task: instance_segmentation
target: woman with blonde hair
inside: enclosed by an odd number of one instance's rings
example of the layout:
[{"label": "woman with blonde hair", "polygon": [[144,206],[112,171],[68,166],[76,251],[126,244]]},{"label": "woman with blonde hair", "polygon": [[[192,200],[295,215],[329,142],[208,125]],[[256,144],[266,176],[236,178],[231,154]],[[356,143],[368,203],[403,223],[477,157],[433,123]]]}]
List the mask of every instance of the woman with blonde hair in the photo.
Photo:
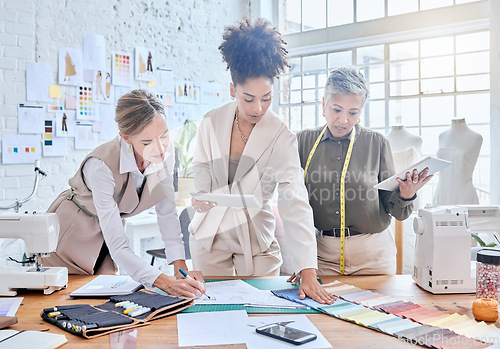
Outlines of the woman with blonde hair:
[{"label": "woman with blonde hair", "polygon": [[[44,264],[48,266],[66,266],[71,274],[108,274],[116,272],[116,263],[135,280],[148,287],[155,286],[173,295],[192,297],[200,296],[205,290],[201,273],[189,272],[195,280],[182,277],[179,268],[187,270],[181,231],[174,200],[173,177],[174,152],[166,122],[163,104],[152,94],[144,90],[135,90],[122,96],[117,103],[115,119],[119,129],[119,136],[93,150],[83,161],[78,171],[69,181],[70,189],[60,194],[47,211],[58,213],[60,224],[59,242],[55,253],[44,259]],[[136,255],[129,246],[123,219],[137,214],[154,206],[156,210],[159,228],[166,250],[167,262],[174,265],[176,278],[168,276]]]}]

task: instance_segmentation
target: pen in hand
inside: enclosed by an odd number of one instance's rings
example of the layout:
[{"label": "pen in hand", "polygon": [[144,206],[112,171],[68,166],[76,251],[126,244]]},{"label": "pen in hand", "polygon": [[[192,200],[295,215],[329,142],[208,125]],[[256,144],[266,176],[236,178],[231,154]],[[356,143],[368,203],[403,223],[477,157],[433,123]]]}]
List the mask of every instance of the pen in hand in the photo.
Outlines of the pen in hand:
[{"label": "pen in hand", "polygon": [[[189,279],[194,280],[188,273],[181,268],[180,267],[179,271],[184,277]],[[212,299],[211,298],[209,295],[205,293],[205,295],[208,299]]]}]

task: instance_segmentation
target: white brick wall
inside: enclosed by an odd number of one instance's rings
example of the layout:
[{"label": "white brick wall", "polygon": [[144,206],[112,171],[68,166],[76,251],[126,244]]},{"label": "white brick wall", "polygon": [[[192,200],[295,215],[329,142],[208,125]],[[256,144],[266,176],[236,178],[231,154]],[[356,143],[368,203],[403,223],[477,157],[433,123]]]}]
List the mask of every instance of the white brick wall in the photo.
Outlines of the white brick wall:
[{"label": "white brick wall", "polygon": [[[57,84],[58,47],[62,46],[82,49],[82,35],[86,32],[104,35],[106,39],[107,65],[110,66],[112,50],[133,52],[136,45],[155,48],[158,66],[173,68],[176,78],[215,82],[228,85],[229,77],[218,50],[224,26],[230,24],[249,14],[250,0],[187,0],[161,1],[105,0],[0,0],[0,134],[17,134],[17,103],[26,103],[25,78],[26,62],[38,62],[51,64],[53,71],[53,83]],[[48,177],[41,181],[38,193],[35,198],[23,206],[23,210],[45,211],[56,196],[68,187],[67,181],[75,172],[88,151],[75,151],[71,138],[69,143],[69,155],[65,157],[42,157],[41,168],[48,173]],[[34,174],[32,165],[0,165],[0,206],[6,206],[29,195],[33,184]],[[62,86],[62,100],[54,100],[54,104],[63,104],[64,96],[75,94],[74,87]],[[137,82],[135,87],[146,86]]]}]

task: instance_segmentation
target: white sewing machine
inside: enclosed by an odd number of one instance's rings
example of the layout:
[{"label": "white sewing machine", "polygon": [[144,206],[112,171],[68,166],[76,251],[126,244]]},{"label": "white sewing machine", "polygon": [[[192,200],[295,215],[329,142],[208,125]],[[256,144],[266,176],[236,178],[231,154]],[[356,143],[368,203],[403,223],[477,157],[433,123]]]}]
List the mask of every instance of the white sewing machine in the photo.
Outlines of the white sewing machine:
[{"label": "white sewing machine", "polygon": [[59,227],[59,222],[56,213],[26,213],[24,214],[12,213],[0,214],[0,238],[18,238],[24,240],[26,247],[26,257],[34,257],[34,266],[28,267],[0,267],[0,296],[14,296],[17,294],[16,289],[42,289],[45,294],[50,294],[57,290],[66,287],[68,280],[68,271],[66,267],[54,267],[44,268],[41,264],[41,258],[56,250],[58,241]]},{"label": "white sewing machine", "polygon": [[471,232],[491,232],[500,231],[500,206],[462,205],[457,206],[447,206],[427,207],[419,210],[418,215],[413,222],[413,227],[416,234],[416,242],[413,278],[421,288],[435,294],[460,293],[476,293],[475,261],[471,261]]}]

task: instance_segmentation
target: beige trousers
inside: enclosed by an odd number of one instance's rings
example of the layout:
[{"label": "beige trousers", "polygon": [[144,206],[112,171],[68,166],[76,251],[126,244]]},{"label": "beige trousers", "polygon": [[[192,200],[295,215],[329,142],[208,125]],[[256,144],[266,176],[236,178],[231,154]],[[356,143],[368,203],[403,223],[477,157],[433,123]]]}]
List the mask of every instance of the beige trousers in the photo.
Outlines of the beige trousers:
[{"label": "beige trousers", "polygon": [[[377,234],[363,234],[346,237],[345,242],[345,275],[370,275],[395,274],[396,270],[396,248],[394,238],[389,228]],[[316,234],[318,257],[318,275],[340,275],[340,238]]]},{"label": "beige trousers", "polygon": [[210,251],[201,246],[195,238],[191,235],[189,242],[193,265],[194,270],[198,270],[207,276],[279,276],[280,268],[282,261],[279,245],[276,238],[265,252],[260,251],[258,243],[254,236],[250,236],[251,247],[252,251],[252,260],[254,272],[252,275],[245,275],[246,266],[244,253],[240,242],[234,231],[218,234],[216,234]]}]

